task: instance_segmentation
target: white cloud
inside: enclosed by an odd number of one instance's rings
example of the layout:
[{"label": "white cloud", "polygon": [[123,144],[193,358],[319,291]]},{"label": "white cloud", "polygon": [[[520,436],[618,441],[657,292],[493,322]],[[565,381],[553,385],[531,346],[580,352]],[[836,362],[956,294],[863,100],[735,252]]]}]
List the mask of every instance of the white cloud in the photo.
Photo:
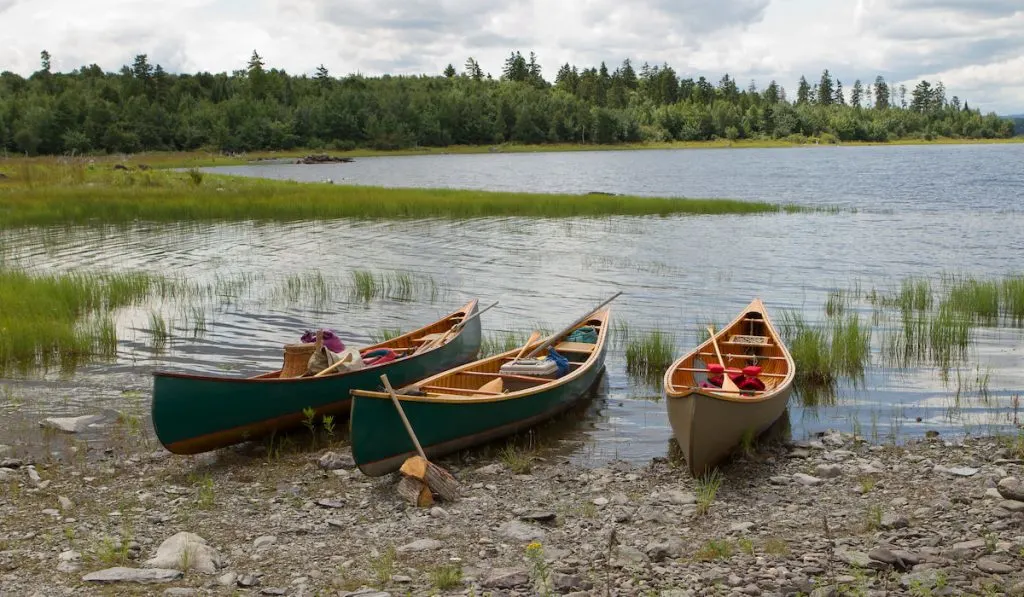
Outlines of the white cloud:
[{"label": "white cloud", "polygon": [[669,63],[683,76],[704,76],[715,82],[727,72],[742,84],[753,78],[762,88],[773,78],[793,92],[800,74],[815,82],[826,67],[849,88],[856,78],[868,82],[880,74],[892,82],[942,79],[949,94],[968,99],[974,107],[1002,112],[1024,111],[1024,94],[1019,85],[1006,83],[1024,52],[1024,4],[1019,0],[637,0],[627,3],[616,0],[536,0],[496,4],[471,0],[352,0],[342,3],[326,0],[183,0],[172,3],[152,3],[139,0],[51,0],[44,2],[0,0],[0,68],[27,75],[38,68],[40,49],[50,51],[55,69],[66,71],[93,63],[113,72],[142,52],[170,71],[230,71],[243,68],[255,48],[269,65],[293,73],[311,73],[322,62],[333,74],[438,73],[450,62],[460,69],[470,55],[496,77],[510,51],[535,52],[549,80],[565,61],[585,68],[604,61],[613,69],[628,57],[637,65]]}]

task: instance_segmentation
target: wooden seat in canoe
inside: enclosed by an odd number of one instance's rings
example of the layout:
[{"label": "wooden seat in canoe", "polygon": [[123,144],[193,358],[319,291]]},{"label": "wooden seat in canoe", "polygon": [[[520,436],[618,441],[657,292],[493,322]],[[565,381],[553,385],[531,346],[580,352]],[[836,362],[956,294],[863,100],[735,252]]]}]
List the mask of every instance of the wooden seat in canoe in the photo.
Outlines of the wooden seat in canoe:
[{"label": "wooden seat in canoe", "polygon": [[593,352],[597,344],[588,343],[564,341],[566,342],[561,342],[555,346],[555,350],[560,353],[565,352],[572,352],[585,354],[589,354]]},{"label": "wooden seat in canoe", "polygon": [[445,334],[441,333],[430,333],[417,338],[410,340],[415,343],[421,343],[430,342],[442,337]]}]

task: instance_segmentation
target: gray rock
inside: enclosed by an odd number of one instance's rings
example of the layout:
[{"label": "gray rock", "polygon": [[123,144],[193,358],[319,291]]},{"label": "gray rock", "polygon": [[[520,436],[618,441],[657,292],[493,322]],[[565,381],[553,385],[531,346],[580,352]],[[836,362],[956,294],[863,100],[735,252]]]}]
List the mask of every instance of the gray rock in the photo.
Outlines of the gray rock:
[{"label": "gray rock", "polygon": [[909,520],[904,516],[893,513],[887,513],[882,516],[881,523],[881,528],[889,530],[894,529],[905,528],[909,526]]},{"label": "gray rock", "polygon": [[854,458],[856,454],[847,450],[834,450],[824,454],[824,459],[831,462],[842,462]]},{"label": "gray rock", "polygon": [[16,469],[21,467],[24,465],[24,461],[21,459],[8,457],[6,458],[0,459],[0,468],[12,469]]},{"label": "gray rock", "polygon": [[816,467],[815,472],[816,476],[820,478],[834,478],[842,475],[842,468],[837,465],[831,465],[821,464]]},{"label": "gray rock", "polygon": [[237,578],[236,585],[242,587],[252,587],[260,585],[260,579],[256,576],[252,574],[246,574]]},{"label": "gray rock", "polygon": [[857,551],[848,550],[840,548],[835,551],[835,557],[848,565],[859,568],[867,568],[871,566],[872,562],[868,554]]},{"label": "gray rock", "polygon": [[511,589],[529,583],[529,575],[525,569],[517,568],[498,568],[490,570],[480,585],[485,588]]},{"label": "gray rock", "polygon": [[695,494],[691,492],[686,492],[678,490],[675,490],[664,493],[663,496],[670,504],[682,505],[695,504],[697,500]]},{"label": "gray rock", "polygon": [[286,590],[282,588],[274,587],[267,587],[261,590],[261,595],[277,596],[286,595]]},{"label": "gray rock", "polygon": [[262,548],[268,547],[274,544],[277,540],[276,536],[270,535],[265,535],[258,538],[254,540],[254,548],[258,550]]},{"label": "gray rock", "polygon": [[340,454],[332,451],[328,451],[321,456],[318,461],[319,467],[326,470],[349,469],[355,468],[355,464],[351,454]]},{"label": "gray rock", "polygon": [[1020,501],[1024,501],[1024,484],[1018,479],[1014,477],[1008,477],[1001,480],[998,484],[996,489],[1002,497],[1008,500]]},{"label": "gray rock", "polygon": [[1018,512],[1024,512],[1024,502],[1020,501],[1012,500],[1005,500],[999,503],[998,507],[1003,509],[1009,512],[1017,513]]},{"label": "gray rock", "polygon": [[364,587],[355,591],[342,593],[340,597],[391,597],[390,593],[366,587]]},{"label": "gray rock", "polygon": [[476,469],[474,472],[481,475],[495,475],[504,472],[505,468],[501,463],[495,463],[493,464],[487,465]]},{"label": "gray rock", "polygon": [[64,496],[58,496],[58,502],[62,510],[66,511],[71,510],[74,506],[73,502],[68,498]]},{"label": "gray rock", "polygon": [[444,545],[439,540],[428,538],[424,539],[419,539],[407,544],[398,547],[396,551],[400,553],[430,551],[439,549]]},{"label": "gray rock", "polygon": [[123,567],[113,567],[88,574],[81,578],[85,582],[132,582],[145,584],[169,582],[182,578],[183,574],[180,570],[155,568],[140,569]]},{"label": "gray rock", "polygon": [[227,572],[217,578],[217,583],[222,586],[234,586],[239,576],[234,572]]},{"label": "gray rock", "polygon": [[335,509],[344,508],[346,503],[343,500],[327,499],[317,499],[316,504],[322,507]]},{"label": "gray rock", "polygon": [[145,563],[146,567],[155,568],[184,570],[189,569],[206,574],[214,574],[221,565],[221,556],[217,551],[208,545],[205,539],[193,533],[185,532],[180,532],[165,540],[158,548],[156,555]]},{"label": "gray rock", "polygon": [[984,572],[994,574],[1008,574],[1017,570],[1017,568],[987,557],[978,558],[977,565],[978,569]]},{"label": "gray rock", "polygon": [[802,473],[797,473],[792,476],[799,483],[806,486],[815,486],[819,485],[823,483],[822,479],[809,475]]},{"label": "gray rock", "polygon": [[645,551],[652,561],[659,562],[668,559],[674,559],[680,557],[683,553],[685,549],[685,545],[681,539],[677,537],[670,537],[666,539],[653,541],[648,544]]},{"label": "gray rock", "polygon": [[614,564],[623,565],[634,563],[641,563],[648,560],[647,556],[642,552],[634,547],[625,545],[619,545],[615,551]]},{"label": "gray rock", "polygon": [[545,531],[538,527],[516,520],[514,520],[502,525],[501,530],[502,535],[508,538],[520,541],[533,541],[542,539],[545,535]]},{"label": "gray rock", "polygon": [[946,573],[939,569],[935,568],[925,569],[926,570],[915,571],[902,575],[900,579],[900,583],[903,588],[908,589],[915,586],[919,586],[923,589],[929,590],[935,588],[940,578],[945,577]]},{"label": "gray rock", "polygon": [[406,575],[397,574],[392,576],[392,581],[398,583],[403,583],[403,584],[412,582],[412,578]]},{"label": "gray rock", "polygon": [[730,532],[735,533],[744,533],[758,526],[753,522],[746,521],[748,522],[740,522],[734,523],[730,525]]},{"label": "gray rock", "polygon": [[954,467],[946,469],[947,473],[953,476],[965,477],[969,477],[974,475],[978,473],[979,469],[971,467]]},{"label": "gray rock", "polygon": [[59,418],[47,418],[40,422],[40,427],[47,428],[67,433],[79,433],[88,429],[90,425],[100,422],[103,418],[102,415],[84,415],[86,416]]},{"label": "gray rock", "polygon": [[593,504],[599,507],[607,506],[610,500],[604,496],[593,499],[592,502]]},{"label": "gray rock", "polygon": [[890,565],[901,571],[907,571],[916,564],[920,562],[919,558],[907,552],[892,551],[882,548],[877,548],[872,550],[868,553],[868,557],[872,560]]},{"label": "gray rock", "polygon": [[773,485],[787,485],[791,483],[791,478],[787,476],[773,476],[769,478],[769,483]]},{"label": "gray rock", "polygon": [[578,574],[568,574],[557,572],[552,573],[551,577],[552,587],[557,591],[561,593],[581,589],[587,589],[591,588],[591,583],[584,581]]},{"label": "gray rock", "polygon": [[521,520],[533,522],[553,522],[557,516],[554,512],[546,511],[536,511],[534,512],[530,512],[519,517]]}]

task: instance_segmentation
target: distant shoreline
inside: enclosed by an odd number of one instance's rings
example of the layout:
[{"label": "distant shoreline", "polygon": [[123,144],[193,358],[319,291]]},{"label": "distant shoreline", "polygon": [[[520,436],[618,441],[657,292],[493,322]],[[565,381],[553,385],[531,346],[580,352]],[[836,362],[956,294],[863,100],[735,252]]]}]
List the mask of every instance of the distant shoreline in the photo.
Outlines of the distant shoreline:
[{"label": "distant shoreline", "polygon": [[[444,147],[425,147],[390,150],[379,150],[367,148],[344,150],[315,149],[267,150],[229,154],[211,151],[160,151],[125,154],[86,155],[76,158],[104,163],[141,163],[156,168],[177,168],[249,165],[266,160],[296,160],[313,155],[326,155],[332,158],[356,158],[394,156],[495,154],[506,153],[548,153],[647,150],[808,148],[829,148],[875,146],[965,145],[994,144],[1024,144],[1024,135],[1010,138],[986,139],[965,139],[943,138],[928,140],[910,138],[887,142],[854,141],[848,142],[829,142],[816,138],[808,138],[801,142],[786,139],[770,140],[733,140],[720,139],[711,141],[598,144],[523,144],[507,143],[492,145],[456,145]],[[0,158],[0,164],[10,160],[36,160],[50,162],[57,156],[39,156],[35,158],[11,156]]]}]

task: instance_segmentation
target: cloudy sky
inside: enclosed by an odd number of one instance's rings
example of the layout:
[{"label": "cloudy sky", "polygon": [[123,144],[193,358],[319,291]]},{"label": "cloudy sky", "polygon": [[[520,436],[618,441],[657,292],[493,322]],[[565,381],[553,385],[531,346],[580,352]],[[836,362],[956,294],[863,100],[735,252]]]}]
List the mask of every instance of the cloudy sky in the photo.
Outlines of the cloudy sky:
[{"label": "cloudy sky", "polygon": [[243,68],[255,48],[269,65],[294,73],[311,73],[322,62],[333,75],[438,73],[450,62],[461,71],[468,56],[475,57],[485,71],[497,76],[510,50],[535,51],[549,81],[563,62],[589,67],[605,60],[612,69],[628,56],[635,65],[667,63],[683,76],[705,76],[716,82],[726,72],[745,86],[753,78],[761,87],[774,78],[793,96],[800,74],[815,82],[826,67],[849,89],[855,79],[872,82],[877,74],[912,88],[921,78],[944,82],[949,96],[956,95],[987,112],[1024,113],[1024,0],[627,0],[525,0],[497,3],[483,0],[179,0],[170,3],[135,0],[0,0],[0,69],[27,75],[38,68],[41,49],[51,52],[54,69],[64,71],[94,63],[112,72],[142,53],[171,72],[228,71]]}]

